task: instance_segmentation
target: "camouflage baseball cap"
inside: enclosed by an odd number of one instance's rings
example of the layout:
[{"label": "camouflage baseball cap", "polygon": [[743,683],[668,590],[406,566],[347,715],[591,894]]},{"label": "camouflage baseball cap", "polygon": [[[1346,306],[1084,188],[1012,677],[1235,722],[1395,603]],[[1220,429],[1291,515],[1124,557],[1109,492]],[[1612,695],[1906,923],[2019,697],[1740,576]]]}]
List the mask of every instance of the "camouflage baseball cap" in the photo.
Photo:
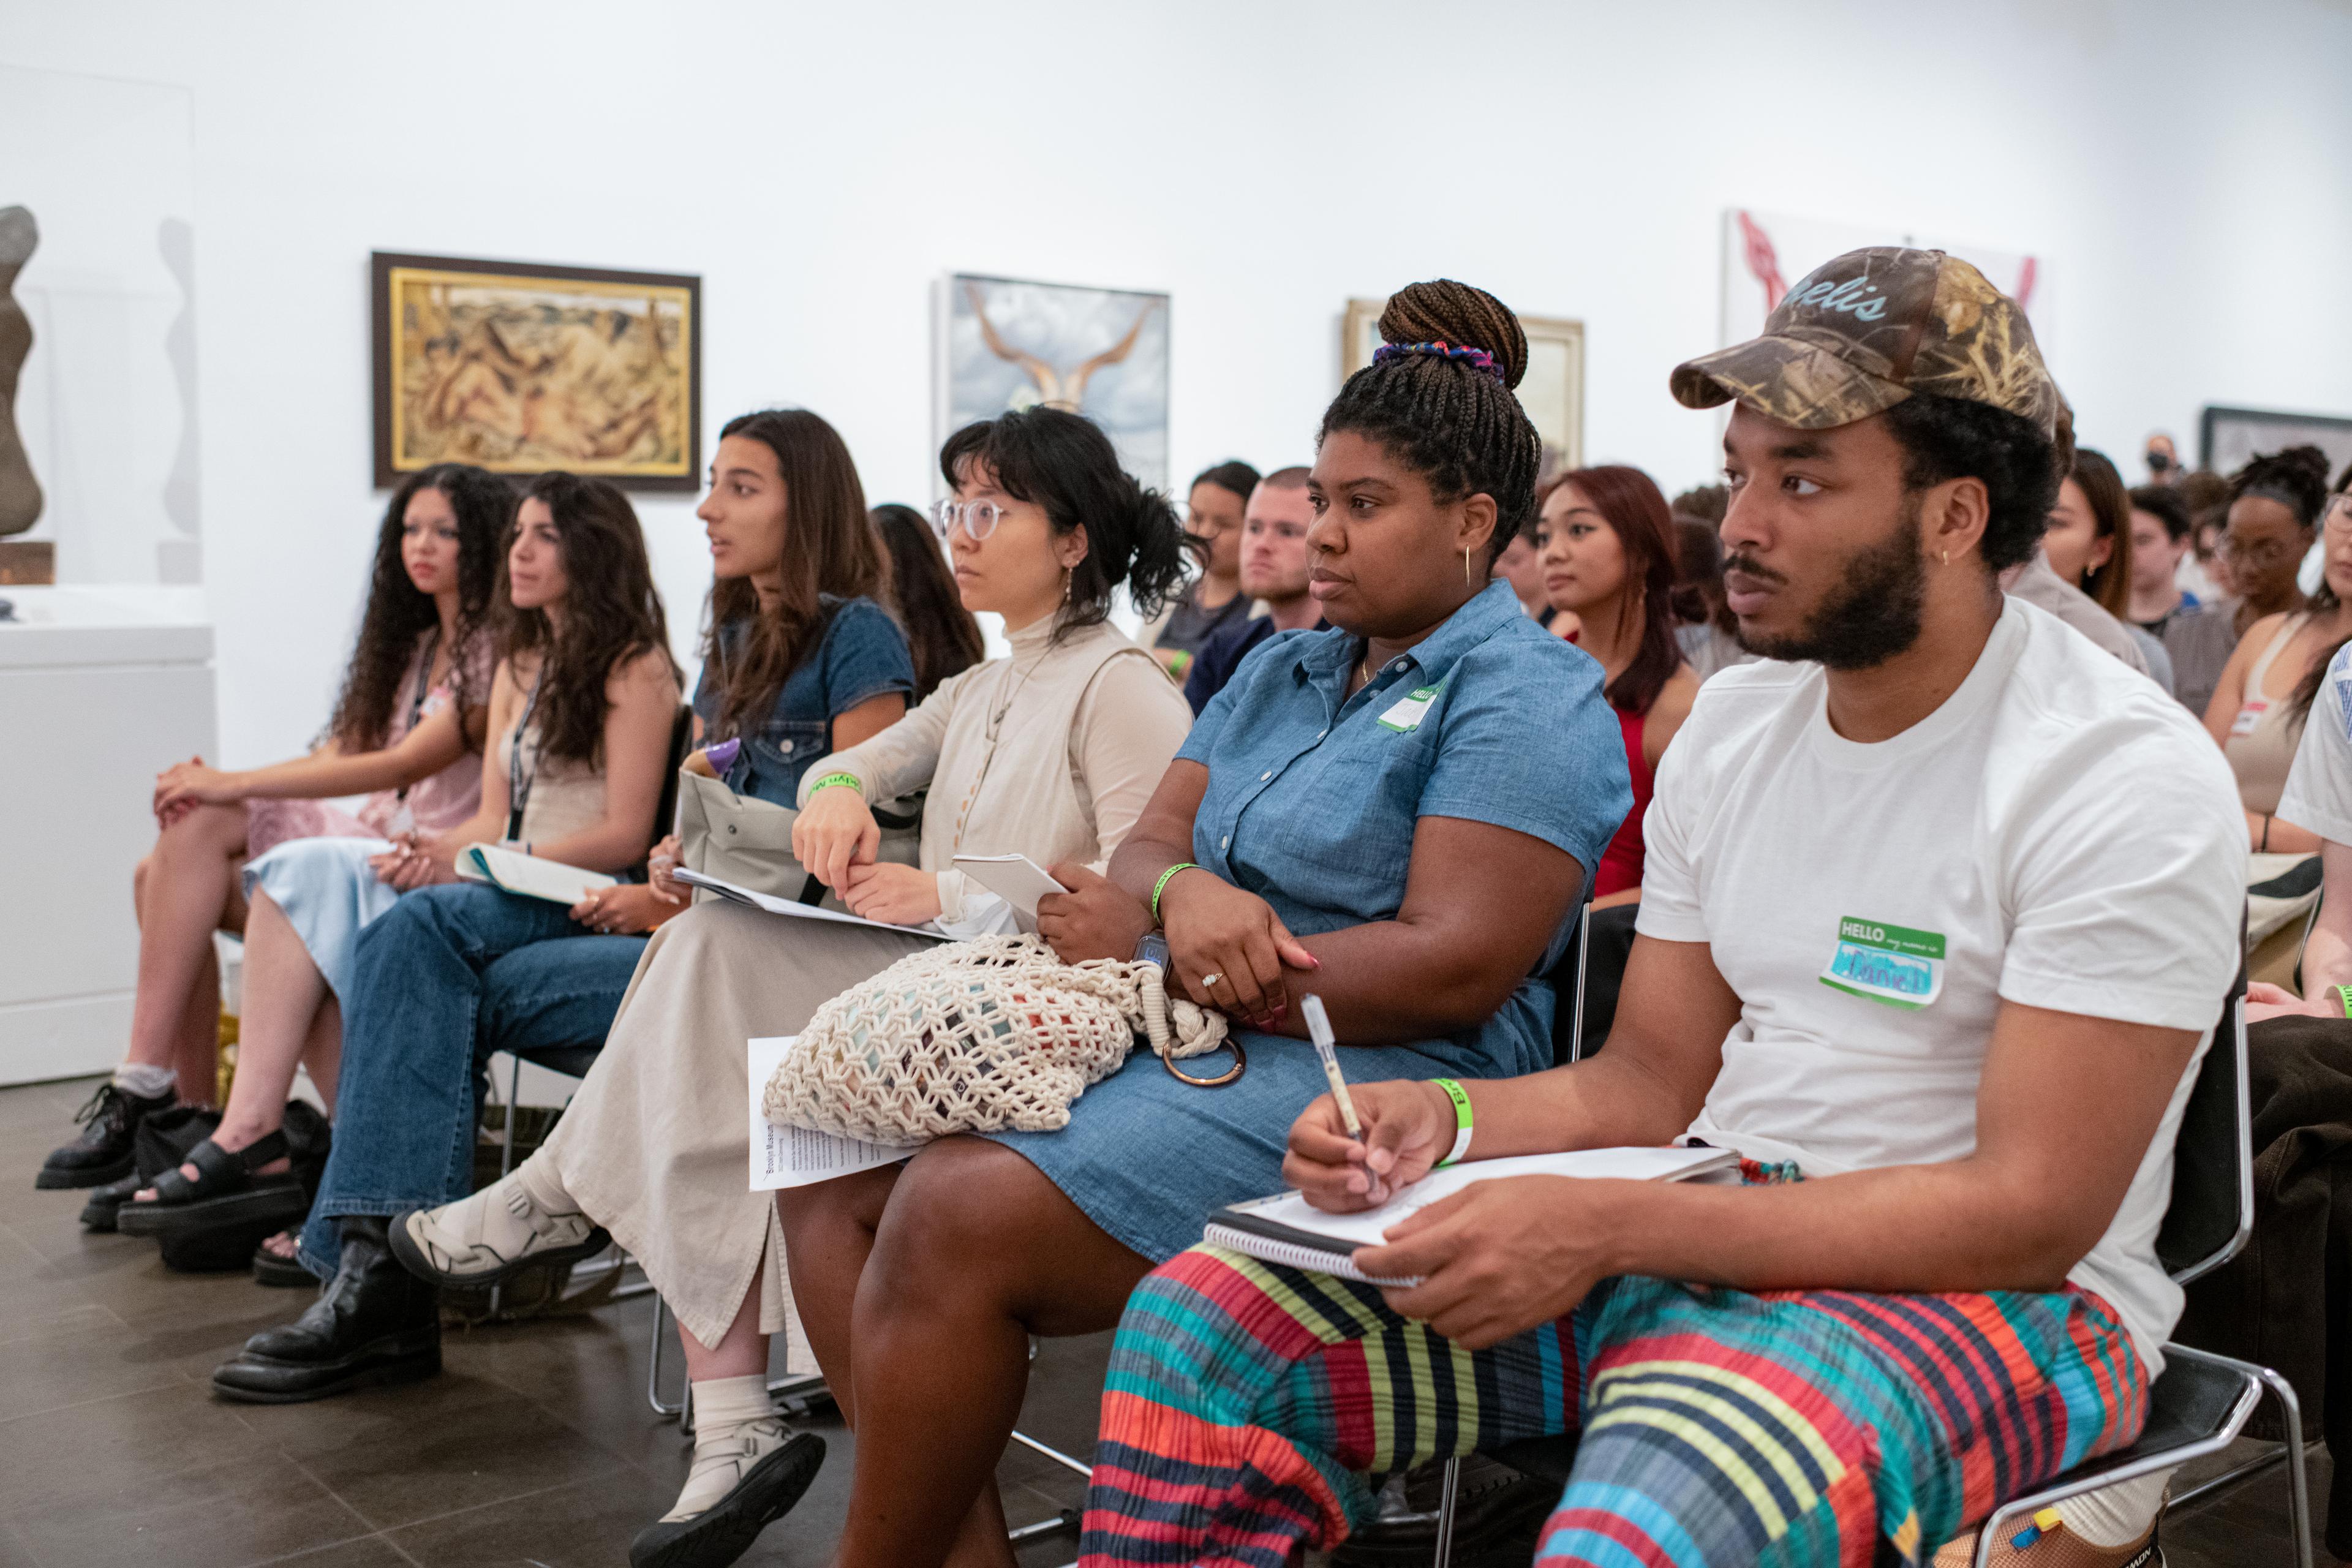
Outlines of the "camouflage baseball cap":
[{"label": "camouflage baseball cap", "polygon": [[1763,336],[1680,364],[1670,375],[1672,393],[1685,406],[1705,409],[1735,399],[1777,422],[1803,429],[1828,428],[1867,418],[1920,392],[1987,404],[2026,418],[2055,441],[2064,422],[2063,399],[2041,356],[2022,308],[1992,286],[1973,265],[1941,251],[1885,247],[1849,251],[1819,268],[1793,288],[1768,317]]}]

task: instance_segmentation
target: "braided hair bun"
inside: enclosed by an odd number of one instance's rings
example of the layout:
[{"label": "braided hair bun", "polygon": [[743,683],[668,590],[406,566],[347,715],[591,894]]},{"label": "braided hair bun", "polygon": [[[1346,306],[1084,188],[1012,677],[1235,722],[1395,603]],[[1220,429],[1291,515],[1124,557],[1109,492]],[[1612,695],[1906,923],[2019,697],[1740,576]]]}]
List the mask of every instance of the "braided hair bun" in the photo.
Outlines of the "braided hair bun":
[{"label": "braided hair bun", "polygon": [[1513,392],[1527,370],[1528,342],[1515,315],[1493,295],[1460,282],[1442,279],[1412,284],[1390,298],[1379,321],[1384,345],[1372,363],[1350,376],[1325,415],[1318,442],[1343,429],[1372,439],[1426,480],[1441,503],[1484,492],[1497,505],[1496,525],[1488,547],[1490,561],[1534,521],[1542,443]]},{"label": "braided hair bun", "polygon": [[2304,445],[2254,457],[2231,478],[2231,500],[2252,494],[2275,500],[2290,508],[2303,529],[2314,528],[2326,506],[2328,494],[2328,463],[2326,454],[2315,446]]}]

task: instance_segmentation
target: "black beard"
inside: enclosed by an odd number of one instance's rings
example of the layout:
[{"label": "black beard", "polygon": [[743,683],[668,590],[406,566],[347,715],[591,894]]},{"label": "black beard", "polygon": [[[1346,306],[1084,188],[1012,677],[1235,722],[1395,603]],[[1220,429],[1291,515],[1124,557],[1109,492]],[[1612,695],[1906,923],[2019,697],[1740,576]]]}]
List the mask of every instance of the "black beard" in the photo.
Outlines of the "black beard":
[{"label": "black beard", "polygon": [[1849,557],[1840,580],[1801,630],[1784,637],[1751,637],[1743,628],[1735,637],[1745,650],[1773,660],[1817,662],[1832,670],[1871,668],[1913,647],[1921,633],[1926,576],[1920,548],[1920,501],[1915,495],[1907,500],[1900,522],[1886,539]]}]

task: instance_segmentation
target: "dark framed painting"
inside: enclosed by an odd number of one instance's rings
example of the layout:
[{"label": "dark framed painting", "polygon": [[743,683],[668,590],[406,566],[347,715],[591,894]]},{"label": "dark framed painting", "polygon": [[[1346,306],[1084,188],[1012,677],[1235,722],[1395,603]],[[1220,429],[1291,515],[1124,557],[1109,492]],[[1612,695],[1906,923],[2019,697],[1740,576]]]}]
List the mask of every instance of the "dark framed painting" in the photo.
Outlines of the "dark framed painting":
[{"label": "dark framed painting", "polygon": [[463,462],[514,476],[563,468],[640,489],[694,490],[698,483],[700,320],[698,277],[377,252],[371,260],[374,482],[384,489],[436,462]]},{"label": "dark framed painting", "polygon": [[2352,462],[2352,417],[2209,405],[2200,412],[2200,466],[2228,476],[2256,455],[2300,445],[2315,446],[2327,455],[2332,476],[2342,474]]}]

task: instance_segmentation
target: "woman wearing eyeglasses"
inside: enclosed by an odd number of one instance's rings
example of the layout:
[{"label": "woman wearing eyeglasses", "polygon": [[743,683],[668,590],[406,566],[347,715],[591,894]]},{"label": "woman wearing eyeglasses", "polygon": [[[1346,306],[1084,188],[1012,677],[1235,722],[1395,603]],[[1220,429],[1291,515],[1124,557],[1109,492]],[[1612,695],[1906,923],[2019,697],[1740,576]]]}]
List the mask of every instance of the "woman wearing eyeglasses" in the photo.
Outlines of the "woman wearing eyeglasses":
[{"label": "woman wearing eyeglasses", "polygon": [[[794,852],[860,915],[895,926],[937,925],[957,938],[1015,929],[1014,911],[952,868],[954,856],[1020,853],[1043,866],[1076,861],[1101,871],[1144,809],[1192,724],[1189,706],[1150,656],[1107,623],[1110,597],[1122,584],[1147,616],[1180,581],[1182,537],[1172,508],[1126,475],[1102,430],[1072,413],[1043,405],[970,426],[950,438],[940,462],[954,494],[936,510],[964,606],[1002,616],[1012,653],[954,675],[897,725],[810,765],[800,783]],[[696,1456],[677,1506],[637,1539],[633,1563],[730,1563],[762,1524],[796,1500],[824,1453],[821,1440],[790,1434],[772,1412],[765,1385],[770,1334],[793,1328],[793,1365],[811,1364],[792,1316],[773,1202],[747,1187],[746,1039],[793,1034],[829,998],[928,944],[912,934],[778,918],[727,902],[698,904],[656,932],[596,1065],[542,1151],[506,1179],[462,1202],[409,1213],[393,1225],[393,1247],[413,1271],[438,1283],[489,1283],[524,1260],[584,1257],[614,1238],[636,1258],[677,1317],[694,1394]],[[877,863],[872,804],[929,788],[918,866]]]},{"label": "woman wearing eyeglasses", "polygon": [[[2342,498],[2327,495],[2327,462],[2317,447],[2303,447],[2256,458],[2234,477],[2224,543],[2242,595],[2236,613],[2244,631],[2221,672],[2205,711],[2205,724],[2227,754],[2239,783],[2252,851],[2315,853],[2316,836],[2274,816],[2305,723],[2330,658],[2352,633],[2352,515]],[[2297,573],[2325,515],[2326,544],[2323,584],[2306,600],[2297,585]]]}]

